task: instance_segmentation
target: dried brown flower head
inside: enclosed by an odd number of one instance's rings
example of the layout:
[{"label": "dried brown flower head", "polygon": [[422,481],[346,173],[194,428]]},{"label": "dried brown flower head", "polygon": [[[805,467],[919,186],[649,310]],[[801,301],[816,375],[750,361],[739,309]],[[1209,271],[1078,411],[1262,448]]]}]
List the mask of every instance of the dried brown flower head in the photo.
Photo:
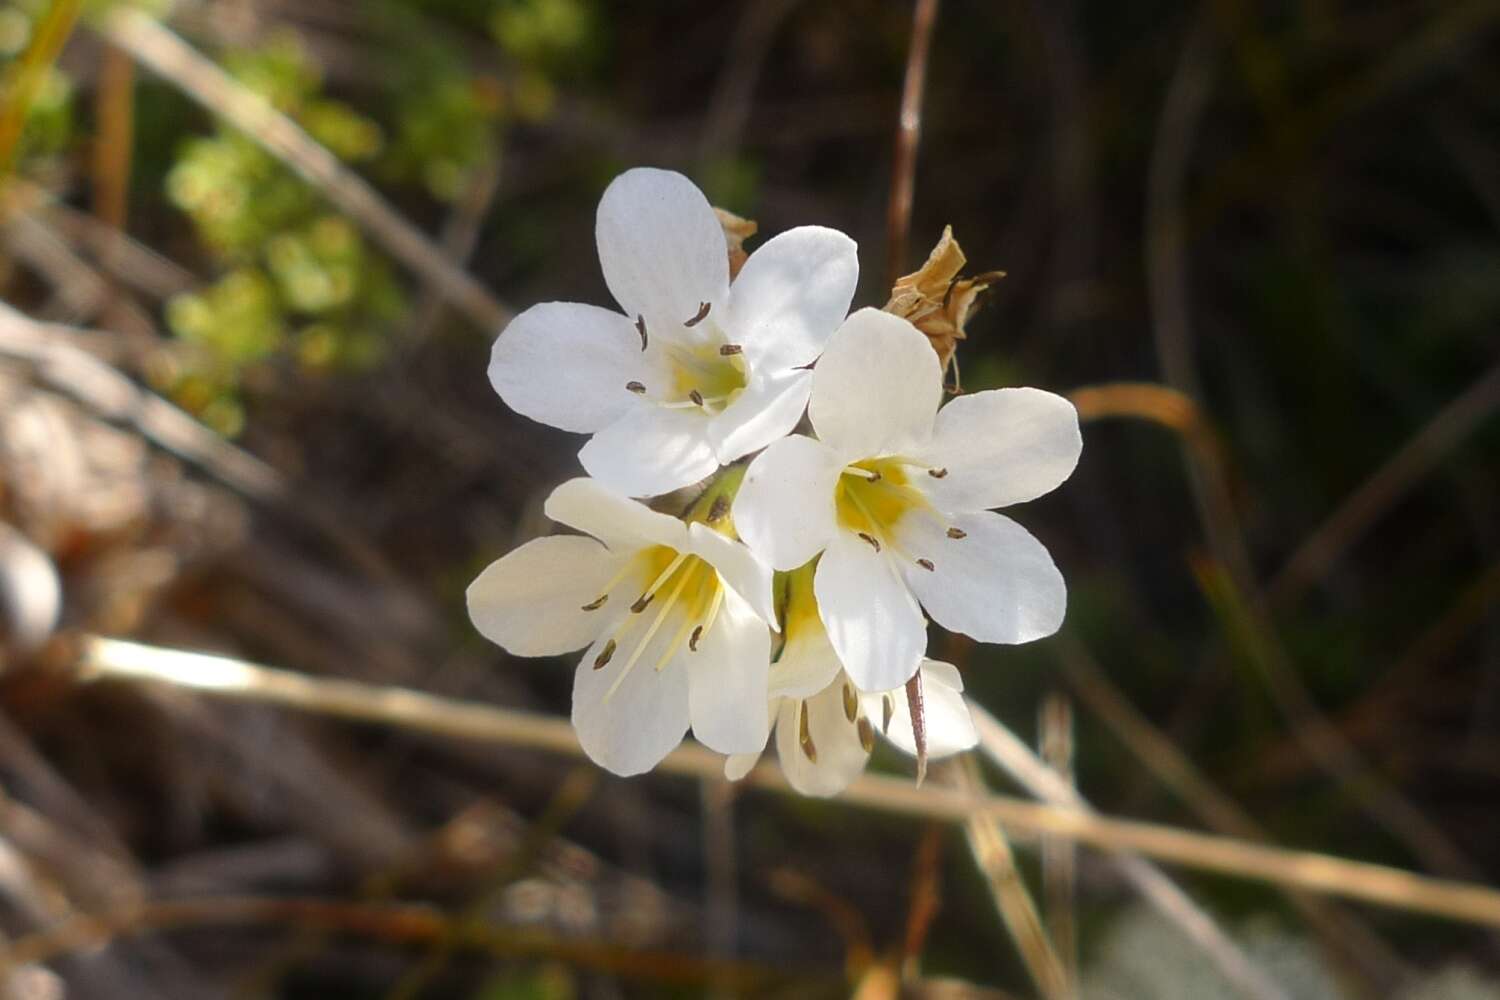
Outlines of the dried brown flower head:
[{"label": "dried brown flower head", "polygon": [[742,218],[724,209],[715,206],[714,210],[724,231],[728,248],[729,266],[731,280],[737,276],[748,255],[743,248],[743,242],[759,230],[756,222]]},{"label": "dried brown flower head", "polygon": [[951,366],[954,378],[953,392],[961,391],[955,354],[957,341],[966,339],[965,323],[978,306],[980,293],[1005,276],[1003,271],[991,271],[963,279],[957,278],[967,261],[950,227],[946,226],[940,239],[922,266],[917,271],[897,279],[884,310],[907,319],[927,336],[938,354],[945,373]]}]

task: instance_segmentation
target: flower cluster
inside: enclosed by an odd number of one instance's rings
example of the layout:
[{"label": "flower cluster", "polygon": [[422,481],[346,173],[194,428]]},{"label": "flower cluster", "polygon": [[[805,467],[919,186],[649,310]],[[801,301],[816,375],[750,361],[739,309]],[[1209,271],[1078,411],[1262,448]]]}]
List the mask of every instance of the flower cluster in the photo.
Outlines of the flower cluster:
[{"label": "flower cluster", "polygon": [[[782,769],[805,794],[835,795],[863,770],[878,734],[921,760],[963,750],[976,742],[956,668],[925,658],[927,619],[983,642],[1022,643],[1056,632],[1066,607],[1065,583],[1044,547],[1018,523],[992,510],[1041,496],[1069,477],[1082,448],[1076,412],[1063,398],[1031,388],[976,392],[943,403],[943,365],[927,336],[904,317],[867,308],[848,314],[859,272],[854,241],[832,229],[800,226],[766,241],[731,275],[731,249],[719,216],[690,180],[669,171],[635,168],[612,182],[599,205],[596,236],[604,278],[621,312],[573,303],[538,304],[517,317],[495,342],[488,375],[509,407],[544,424],[591,435],[578,457],[588,476],[565,482],[545,502],[548,517],[579,532],[532,540],[489,566],[468,589],[469,612],[480,632],[516,655],[556,655],[588,647],[575,672],[572,719],[589,757],[618,775],[647,772],[692,731],[697,740],[726,757],[726,774],[738,779],[755,763],[774,730]],[[697,487],[685,509],[663,513],[667,493]]]}]

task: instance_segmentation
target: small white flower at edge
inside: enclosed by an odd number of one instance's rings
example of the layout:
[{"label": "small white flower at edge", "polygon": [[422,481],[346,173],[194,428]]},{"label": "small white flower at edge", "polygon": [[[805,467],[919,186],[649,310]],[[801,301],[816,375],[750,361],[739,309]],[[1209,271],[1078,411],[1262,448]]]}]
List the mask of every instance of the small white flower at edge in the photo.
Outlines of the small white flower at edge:
[{"label": "small white flower at edge", "polygon": [[[805,795],[832,796],[841,792],[864,770],[878,733],[910,756],[918,756],[907,690],[861,692],[840,665],[817,613],[811,566],[803,566],[788,576],[783,628],[785,643],[768,679],[771,715],[780,765],[793,788]],[[927,757],[941,758],[974,747],[979,741],[962,694],[963,686],[958,670],[949,664],[924,658],[920,665]],[[730,755],[724,772],[730,780],[739,780],[755,765],[762,751]]]},{"label": "small white flower at edge", "polygon": [[546,500],[548,517],[592,536],[550,536],[528,542],[487,567],[467,590],[468,611],[479,632],[517,656],[548,656],[588,647],[575,672],[572,719],[582,746],[593,761],[619,775],[647,772],[681,742],[690,725],[698,741],[727,755],[761,749],[768,738],[768,720],[762,711],[745,711],[745,706],[766,704],[773,609],[770,570],[744,546],[697,520],[687,523],[620,496],[592,480],[581,477],[561,484]]},{"label": "small white flower at edge", "polygon": [[791,432],[806,407],[811,373],[807,370],[848,311],[858,276],[856,244],[841,232],[819,227],[801,227],[779,234],[752,253],[731,286],[726,241],[720,222],[703,194],[684,175],[639,167],[619,175],[604,192],[597,214],[596,239],[605,282],[623,313],[576,303],[545,303],[526,310],[508,325],[494,345],[488,374],[498,394],[518,413],[562,429],[594,435],[578,455],[587,473],[628,496],[655,496],[685,486]]},{"label": "small white flower at edge", "polygon": [[808,415],[818,439],[795,435],[776,442],[751,462],[733,507],[734,524],[743,541],[778,571],[799,567],[820,553],[814,584],[818,611],[838,658],[861,691],[897,689],[918,670],[927,643],[923,608],[938,624],[981,641],[1014,644],[1045,637],[1060,628],[1066,605],[1066,585],[1046,549],[1021,525],[989,509],[1040,497],[1062,483],[1075,468],[1082,445],[1075,408],[1060,396],[1030,388],[990,390],[961,396],[939,409],[943,393],[940,365],[927,339],[906,320],[868,308],[852,314],[830,340],[813,373]]}]

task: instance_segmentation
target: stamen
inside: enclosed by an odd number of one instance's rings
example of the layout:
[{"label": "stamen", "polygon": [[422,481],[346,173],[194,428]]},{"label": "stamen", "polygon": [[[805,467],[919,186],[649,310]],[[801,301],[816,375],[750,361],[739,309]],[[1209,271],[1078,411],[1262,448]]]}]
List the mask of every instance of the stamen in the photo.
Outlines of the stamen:
[{"label": "stamen", "polygon": [[663,571],[648,587],[631,607],[631,612],[640,613],[648,606],[656,593],[688,557],[687,553],[679,552]]},{"label": "stamen", "polygon": [[883,713],[882,732],[888,734],[894,711],[894,703],[891,695],[889,693],[882,695],[882,705]]},{"label": "stamen", "polygon": [[874,746],[874,739],[873,728],[867,717],[860,715],[857,725],[858,736],[863,750],[867,753],[873,752]]},{"label": "stamen", "polygon": [[864,532],[859,532],[857,536],[873,547],[874,551],[878,553],[881,551],[881,544],[876,538],[869,534]]},{"label": "stamen", "polygon": [[843,704],[846,717],[851,723],[856,720],[858,711],[858,702],[857,697],[849,684],[845,683],[842,687]]},{"label": "stamen", "polygon": [[948,469],[941,467],[936,468],[929,468],[927,471],[930,476],[936,479],[942,479],[948,475]]},{"label": "stamen", "polygon": [[918,566],[930,572],[935,571],[935,565],[931,560],[924,558],[917,558],[915,561]]},{"label": "stamen", "polygon": [[698,648],[698,643],[704,635],[712,628],[723,601],[724,588],[722,583],[716,576],[713,582],[714,592],[709,611],[703,622],[695,632],[689,643],[690,651],[696,652]]},{"label": "stamen", "polygon": [[684,637],[693,626],[693,619],[685,614],[683,622],[673,636],[655,665],[655,671],[660,673],[674,653],[681,647]]},{"label": "stamen", "polygon": [[597,671],[601,669],[608,664],[617,648],[617,644],[615,639],[611,638],[606,644],[601,652],[596,658],[593,665],[593,669]]},{"label": "stamen", "polygon": [[804,754],[810,762],[815,764],[817,760],[817,750],[810,733],[806,700],[799,703],[799,744]]},{"label": "stamen", "polygon": [[728,395],[705,397],[698,393],[696,399],[691,393],[689,399],[672,402],[664,402],[657,404],[666,409],[691,409],[709,406],[727,401],[729,397]]},{"label": "stamen", "polygon": [[715,498],[706,517],[706,523],[713,524],[723,519],[729,510],[729,502],[726,496],[720,495]]},{"label": "stamen", "polygon": [[620,674],[605,696],[604,701],[608,702],[644,652],[647,646],[668,616],[688,580],[696,574],[689,572],[683,574],[672,588],[658,613],[637,644],[629,659],[622,669]]},{"label": "stamen", "polygon": [[742,345],[736,344],[725,344],[720,346],[719,353],[722,356],[727,357],[741,354],[744,351]]},{"label": "stamen", "polygon": [[843,474],[857,477],[872,482],[876,482],[881,480],[882,476],[878,471],[865,469],[854,465],[848,465],[841,470]]},{"label": "stamen", "polygon": [[704,397],[698,389],[695,388],[689,391],[689,398],[696,406],[700,407],[704,406]]},{"label": "stamen", "polygon": [[953,539],[962,539],[967,537],[967,533],[961,529],[954,527],[948,527],[946,533],[948,538]]},{"label": "stamen", "polygon": [[684,327],[694,327],[704,319],[709,313],[712,304],[708,302],[701,302],[697,312],[694,317],[684,322]]},{"label": "stamen", "polygon": [[582,610],[588,611],[597,609],[605,604],[610,593],[620,581],[632,571],[636,565],[635,560],[627,560],[621,568],[603,586],[599,597],[594,601],[582,606]]},{"label": "stamen", "polygon": [[628,381],[625,387],[628,391],[638,395],[644,395],[647,390],[644,384],[638,381]]},{"label": "stamen", "polygon": [[638,314],[635,324],[639,334],[641,342],[641,349],[643,352],[647,349],[648,341],[648,334],[646,325],[643,316]]}]

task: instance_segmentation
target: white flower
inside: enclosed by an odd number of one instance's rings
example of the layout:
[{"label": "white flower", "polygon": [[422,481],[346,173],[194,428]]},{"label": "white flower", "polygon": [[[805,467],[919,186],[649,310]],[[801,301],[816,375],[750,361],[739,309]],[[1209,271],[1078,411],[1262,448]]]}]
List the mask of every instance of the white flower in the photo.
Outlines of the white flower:
[{"label": "white flower", "polygon": [[861,690],[878,691],[899,688],[917,669],[927,642],[922,607],[942,626],[987,642],[1022,643],[1050,635],[1061,625],[1066,603],[1065,584],[1045,548],[1019,524],[988,509],[1025,501],[1049,492],[1071,475],[1082,447],[1076,412],[1067,399],[1030,388],[992,390],[960,396],[939,410],[943,389],[938,359],[925,337],[905,320],[867,308],[851,315],[831,339],[814,372],[808,415],[819,438],[791,436],[773,444],[751,463],[733,507],[735,526],[746,543],[776,569],[791,570],[821,553],[814,580],[818,610],[838,658]]},{"label": "white flower", "polygon": [[806,406],[811,375],[807,369],[846,314],[858,279],[856,246],[846,235],[821,227],[799,227],[772,238],[749,257],[731,286],[725,237],[717,217],[702,193],[682,174],[639,167],[617,177],[602,196],[595,234],[605,281],[623,313],[576,303],[545,303],[524,311],[495,342],[488,374],[497,392],[516,412],[565,430],[594,434],[578,457],[591,476],[629,496],[654,496],[680,488],[792,431]]},{"label": "white flower", "polygon": [[[774,721],[778,759],[791,785],[804,795],[836,796],[865,769],[877,732],[910,756],[918,756],[908,695],[904,689],[862,692],[841,668],[819,617],[813,590],[813,570],[810,564],[787,576],[783,630],[785,644],[769,676],[770,713]],[[962,695],[963,685],[958,670],[949,664],[924,658],[920,666],[926,752],[931,759],[944,757],[973,747],[979,740]],[[729,780],[739,780],[754,766],[760,755],[760,751],[729,756],[724,769]]]},{"label": "white flower", "polygon": [[[555,655],[589,646],[575,673],[572,719],[584,750],[600,765],[622,776],[648,771],[678,744],[691,724],[696,739],[717,751],[732,754],[761,748],[769,733],[764,710],[746,711],[746,707],[766,705],[773,608],[770,570],[739,543],[697,519],[687,523],[615,494],[591,479],[565,481],[549,496],[544,509],[551,518],[594,537],[551,536],[526,543],[486,568],[467,590],[469,614],[480,632],[517,656]],[[723,523],[723,508],[707,496],[694,510],[706,520]]]}]

